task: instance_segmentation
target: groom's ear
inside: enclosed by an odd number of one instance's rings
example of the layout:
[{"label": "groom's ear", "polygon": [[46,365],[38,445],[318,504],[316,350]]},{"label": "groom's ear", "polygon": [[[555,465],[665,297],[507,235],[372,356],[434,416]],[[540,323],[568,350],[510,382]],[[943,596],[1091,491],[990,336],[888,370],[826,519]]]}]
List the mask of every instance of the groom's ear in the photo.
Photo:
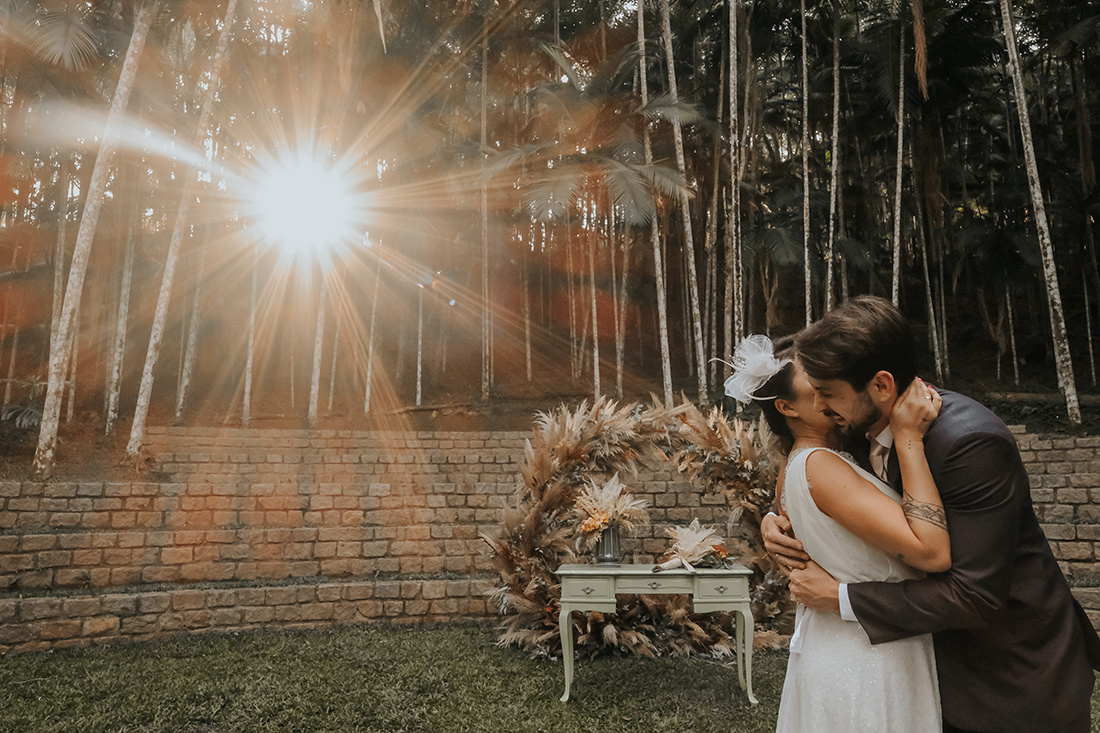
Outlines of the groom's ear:
[{"label": "groom's ear", "polygon": [[898,394],[895,381],[893,376],[890,372],[882,370],[876,373],[869,382],[867,389],[873,401],[882,403],[897,398]]}]

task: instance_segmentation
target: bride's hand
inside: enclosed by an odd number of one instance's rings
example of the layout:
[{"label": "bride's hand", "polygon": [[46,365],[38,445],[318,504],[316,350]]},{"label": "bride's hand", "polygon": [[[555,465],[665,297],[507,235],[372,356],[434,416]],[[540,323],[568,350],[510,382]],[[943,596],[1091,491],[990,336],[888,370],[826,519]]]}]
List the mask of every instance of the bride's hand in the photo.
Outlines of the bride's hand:
[{"label": "bride's hand", "polygon": [[938,414],[942,403],[942,398],[935,389],[929,386],[920,378],[916,377],[894,405],[890,418],[891,431],[896,438],[907,433],[919,438],[923,437]]}]

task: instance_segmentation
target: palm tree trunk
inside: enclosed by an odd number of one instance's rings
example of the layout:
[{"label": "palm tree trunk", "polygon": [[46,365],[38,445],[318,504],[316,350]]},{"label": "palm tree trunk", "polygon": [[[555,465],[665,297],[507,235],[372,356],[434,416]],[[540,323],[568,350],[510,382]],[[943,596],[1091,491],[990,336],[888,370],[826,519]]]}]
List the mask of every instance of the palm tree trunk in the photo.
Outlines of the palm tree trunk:
[{"label": "palm tree trunk", "polygon": [[806,11],[806,1],[801,0],[801,37],[802,123],[801,146],[803,183],[802,229],[803,234],[805,321],[808,327],[813,321],[812,293],[812,270],[810,252],[810,216],[809,119],[808,100],[809,96],[808,79],[808,53]]},{"label": "palm tree trunk", "polygon": [[[487,184],[482,180],[480,191],[482,282],[483,315],[482,322],[482,375],[481,394],[482,400],[488,400],[490,392],[491,328],[491,309],[489,297],[489,252]],[[487,82],[488,42],[489,32],[487,24],[484,30],[481,59],[480,120],[480,142],[483,155],[487,144]]]},{"label": "palm tree trunk", "polygon": [[[18,354],[20,330],[16,328],[13,333],[12,344],[10,352],[4,394],[4,405],[11,404],[11,396],[14,379],[15,370],[15,366]],[[7,326],[5,321],[5,331]]]},{"label": "palm tree trunk", "polygon": [[600,357],[597,304],[597,290],[594,265],[596,244],[596,226],[594,221],[595,207],[594,201],[591,206],[592,214],[590,221],[588,244],[588,258],[590,281],[591,305],[591,318],[593,342],[592,356],[593,362],[593,387],[594,401],[598,401],[601,395],[600,372]]},{"label": "palm tree trunk", "polygon": [[78,364],[81,312],[79,309],[76,314],[73,329],[73,344],[70,350],[70,357],[69,376],[66,382],[68,389],[68,399],[66,411],[66,423],[70,423],[73,420],[76,388],[76,377]]},{"label": "palm tree trunk", "polygon": [[[193,173],[187,177],[180,200],[167,254],[151,332],[129,440],[126,451],[130,458],[137,458],[142,446],[154,378],[154,371],[159,355],[176,268],[182,243],[184,230],[189,227],[189,212],[194,199],[195,177]],[[207,137],[210,118],[225,56],[237,4],[236,0],[229,0],[210,72],[211,81],[204,96],[195,135],[195,140],[203,140]]]},{"label": "palm tree trunk", "polygon": [[[0,342],[6,337],[10,325],[13,332],[13,341],[9,356],[7,375],[5,382],[3,405],[10,404],[13,385],[15,365],[18,353],[18,344],[20,332],[19,328],[11,324],[10,320],[11,312],[11,292],[6,292],[4,298],[3,321],[0,325]],[[15,270],[18,253],[20,249],[17,245],[13,254],[11,270]]]},{"label": "palm tree trunk", "polygon": [[1019,374],[1019,358],[1016,341],[1014,319],[1014,310],[1012,302],[1011,293],[1008,285],[1006,282],[1005,291],[1006,310],[1008,321],[1009,337],[1014,378],[1014,384],[1018,387],[1020,383]]},{"label": "palm tree trunk", "polygon": [[1096,386],[1096,372],[1095,357],[1093,343],[1093,333],[1088,283],[1088,275],[1087,270],[1082,268],[1082,286],[1084,305],[1086,320],[1086,338],[1088,347],[1090,374],[1092,385]]},{"label": "palm tree trunk", "polygon": [[329,388],[327,406],[328,413],[331,413],[334,404],[335,384],[339,346],[341,334],[341,324],[342,320],[337,312],[335,319],[335,327],[333,341],[333,350],[330,369],[329,380]]},{"label": "palm tree trunk", "polygon": [[419,407],[422,403],[423,352],[423,330],[424,322],[423,313],[424,289],[422,285],[418,289],[418,318],[417,341],[416,393],[415,404]]},{"label": "palm tree trunk", "polygon": [[1015,36],[1014,22],[1010,0],[1000,0],[1003,28],[1007,47],[1025,158],[1029,187],[1031,191],[1035,222],[1041,250],[1053,344],[1059,383],[1067,402],[1067,415],[1072,425],[1080,425],[1082,420],[1061,300],[1054,254],[1038,172],[1035,152],[1027,106],[1027,101]]},{"label": "palm tree trunk", "polygon": [[934,303],[933,284],[930,273],[928,258],[928,248],[922,214],[919,210],[917,215],[923,274],[926,286],[926,302],[928,330],[932,344],[937,380],[943,384],[944,377],[942,356],[940,350],[940,342],[937,324],[938,320]]},{"label": "palm tree trunk", "polygon": [[[580,377],[582,356],[577,334],[578,332],[575,274],[574,268],[573,239],[570,233],[566,236],[566,254],[567,264],[566,285],[568,292],[570,336],[571,376],[575,382]],[[567,230],[571,230],[570,221],[567,215],[566,222]]]},{"label": "palm tree trunk", "polygon": [[939,239],[938,262],[938,273],[937,284],[939,299],[940,331],[941,336],[943,368],[945,379],[950,379],[950,361],[948,339],[946,299],[946,279],[945,274],[946,244],[941,234]]},{"label": "palm tree trunk", "polygon": [[834,288],[834,264],[836,220],[839,197],[839,128],[840,106],[840,4],[838,0],[834,0],[833,80],[832,134],[830,184],[830,207],[828,229],[828,239],[826,248],[825,311],[829,312],[833,308]]},{"label": "palm tree trunk", "polygon": [[[933,353],[937,380],[943,384],[944,377],[938,325],[939,321],[936,313],[933,283],[930,272],[928,250],[929,248],[924,218],[924,206],[922,197],[916,196],[915,201],[917,229],[923,275],[925,282],[927,321],[930,346]],[[918,169],[915,163],[915,155],[913,151],[913,141],[909,140],[909,164],[913,179],[913,188],[918,191],[922,190],[923,183],[919,178]]]},{"label": "palm tree trunk", "polygon": [[64,155],[60,175],[60,190],[58,199],[59,211],[59,222],[54,262],[51,321],[51,335],[57,332],[61,315],[64,292],[65,255],[67,243],[67,220],[69,196],[69,184],[71,160],[70,155]]},{"label": "palm tree trunk", "polygon": [[[651,240],[654,256],[655,283],[657,294],[657,307],[659,339],[660,344],[664,401],[666,405],[671,405],[673,398],[667,310],[667,297],[658,217],[654,216],[650,223]],[[637,12],[638,33],[637,37],[640,54],[639,66],[641,101],[643,108],[648,102],[647,73],[645,61],[644,2],[639,2]],[[643,143],[646,166],[652,165],[653,158],[648,126],[643,125]]]},{"label": "palm tree trunk", "polygon": [[897,106],[897,137],[894,214],[892,282],[892,301],[895,306],[899,306],[900,298],[901,233],[901,202],[903,179],[904,121],[905,93],[905,27],[899,11],[899,86]]},{"label": "palm tree trunk", "polygon": [[[704,365],[705,361],[698,279],[695,258],[689,197],[686,189],[681,189],[679,196],[684,233],[684,246],[687,262],[687,270],[695,350],[695,369],[697,377],[699,402],[704,404],[707,399],[707,383]],[[672,103],[676,104],[678,100],[669,0],[661,0],[661,12],[663,28],[663,37],[669,86],[669,92]],[[681,126],[678,120],[673,119],[673,131],[678,169],[682,176],[687,180],[687,172]]]},{"label": "palm tree trunk", "polygon": [[105,434],[108,436],[112,435],[118,416],[118,409],[127,333],[130,296],[132,285],[133,265],[136,246],[136,231],[140,214],[139,207],[135,204],[128,232],[118,306],[113,353],[110,364],[111,368],[108,380],[108,398]]},{"label": "palm tree trunk", "polygon": [[529,260],[524,260],[521,266],[522,279],[524,324],[525,340],[525,354],[526,376],[528,382],[532,381],[531,336],[531,318],[530,285]]},{"label": "palm tree trunk", "polygon": [[322,361],[325,321],[325,313],[327,305],[328,287],[327,273],[322,272],[322,281],[317,312],[311,373],[310,390],[308,409],[308,421],[311,426],[315,425],[318,415],[321,365]]},{"label": "palm tree trunk", "polygon": [[[706,232],[704,245],[705,259],[705,330],[707,341],[705,352],[707,354],[708,384],[717,384],[718,345],[717,340],[718,297],[717,290],[717,266],[718,246],[717,241],[720,197],[721,193],[721,167],[722,157],[720,132],[717,133],[714,145],[711,200],[708,207]],[[726,92],[726,67],[721,65],[717,109],[716,107],[716,130],[721,131],[723,120],[723,96]]]},{"label": "palm tree trunk", "polygon": [[242,427],[246,428],[250,427],[252,386],[253,382],[256,333],[256,326],[258,287],[258,245],[254,244],[252,251],[253,256],[252,260],[249,316],[244,390],[242,401]]},{"label": "palm tree trunk", "polygon": [[[632,249],[632,237],[624,229],[623,236],[623,259],[617,294],[617,300],[619,304],[616,314],[616,362],[617,366],[616,393],[619,400],[623,399],[623,378],[625,355],[627,296],[627,283],[630,270],[630,257]],[[612,267],[614,271],[614,262]]]},{"label": "palm tree trunk", "polygon": [[138,12],[118,83],[113,98],[87,196],[87,201],[80,225],[57,329],[51,335],[49,368],[41,428],[33,465],[34,475],[40,479],[49,476],[53,468],[62,394],[72,341],[72,328],[79,305],[92,242],[99,216],[105,197],[108,176],[117,146],[117,138],[136,74],[137,66],[157,4],[154,0],[144,5]]},{"label": "palm tree trunk", "polygon": [[[741,153],[741,138],[738,99],[738,88],[740,57],[739,0],[728,0],[728,76],[729,134],[730,198],[726,231],[726,250],[724,266],[725,298],[725,316],[723,326],[724,346],[727,353],[732,354],[744,332],[743,270],[741,260],[742,239],[740,205],[740,190],[744,166]],[[730,376],[731,370],[727,360],[723,360],[723,378]],[[746,105],[749,96],[746,88]]]},{"label": "palm tree trunk", "polygon": [[371,396],[373,376],[373,358],[376,335],[376,320],[383,262],[380,252],[376,260],[376,274],[374,290],[372,297],[371,313],[369,322],[368,343],[366,366],[365,385],[364,414],[369,414],[371,407]]},{"label": "palm tree trunk", "polygon": [[189,321],[183,368],[181,372],[177,394],[175,417],[178,422],[182,417],[187,391],[190,383],[196,357],[198,328],[200,319],[200,304],[205,268],[206,250],[205,245],[200,252],[196,278],[195,291],[193,295],[192,310]]}]

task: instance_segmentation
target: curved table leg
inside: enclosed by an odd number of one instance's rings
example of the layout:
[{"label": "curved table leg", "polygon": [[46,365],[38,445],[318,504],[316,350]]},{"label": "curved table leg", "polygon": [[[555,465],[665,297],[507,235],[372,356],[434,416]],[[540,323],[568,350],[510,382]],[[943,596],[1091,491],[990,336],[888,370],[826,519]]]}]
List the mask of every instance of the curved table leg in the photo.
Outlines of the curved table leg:
[{"label": "curved table leg", "polygon": [[751,668],[751,660],[753,648],[753,636],[754,620],[750,609],[746,606],[736,611],[738,626],[737,632],[738,638],[736,643],[739,681],[742,688],[746,693],[750,703],[757,705],[758,701],[754,696],[752,691]]},{"label": "curved table leg", "polygon": [[570,692],[573,673],[573,646],[571,616],[572,610],[567,606],[563,604],[559,616],[559,629],[561,641],[565,683],[564,693],[560,699],[561,702],[567,702],[570,697]]}]

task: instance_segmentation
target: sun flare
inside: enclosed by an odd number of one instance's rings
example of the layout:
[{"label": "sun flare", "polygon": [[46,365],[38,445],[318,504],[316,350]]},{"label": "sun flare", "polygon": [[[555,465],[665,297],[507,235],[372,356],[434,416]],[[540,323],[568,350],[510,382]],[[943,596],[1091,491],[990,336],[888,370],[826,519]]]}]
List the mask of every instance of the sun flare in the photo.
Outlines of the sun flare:
[{"label": "sun flare", "polygon": [[356,193],[354,183],[334,167],[309,159],[291,161],[265,171],[257,184],[253,203],[255,219],[263,239],[293,254],[304,254],[329,248],[361,239],[365,205]]}]

